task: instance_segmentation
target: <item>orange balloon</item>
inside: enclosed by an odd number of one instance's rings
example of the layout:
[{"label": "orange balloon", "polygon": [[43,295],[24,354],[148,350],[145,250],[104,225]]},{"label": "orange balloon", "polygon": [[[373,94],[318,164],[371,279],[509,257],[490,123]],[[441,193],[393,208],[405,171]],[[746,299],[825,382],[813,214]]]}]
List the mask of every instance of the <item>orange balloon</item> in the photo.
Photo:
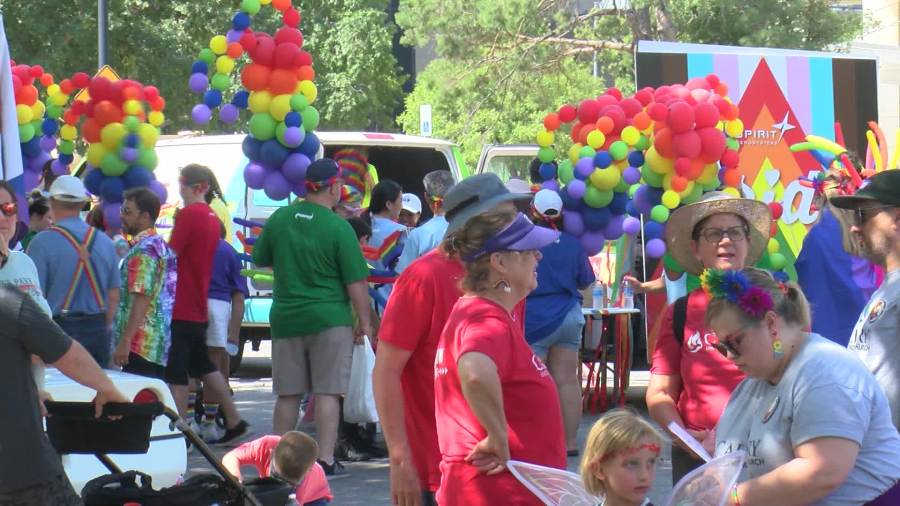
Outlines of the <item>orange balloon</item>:
[{"label": "orange balloon", "polygon": [[40,78],[40,82],[42,86],[47,87],[48,87],[54,83],[54,79],[52,75],[45,73]]},{"label": "orange balloon", "polygon": [[695,180],[701,176],[703,172],[704,168],[704,164],[702,159],[693,159],[686,177],[689,180]]},{"label": "orange balloon", "polygon": [[94,105],[93,112],[93,116],[99,127],[105,126],[110,123],[121,122],[123,116],[121,109],[111,102],[107,100],[104,100]]},{"label": "orange balloon", "polygon": [[615,125],[613,120],[607,116],[602,116],[597,120],[596,124],[596,128],[606,135],[613,131]]},{"label": "orange balloon", "polygon": [[546,129],[551,132],[557,130],[561,125],[561,121],[557,113],[548,113],[543,122]]},{"label": "orange balloon", "polygon": [[270,73],[268,85],[272,95],[276,95],[291,94],[295,92],[299,81],[296,74],[290,70],[282,69],[275,69]]},{"label": "orange balloon", "polygon": [[272,6],[277,10],[283,12],[291,7],[291,0],[272,0]]},{"label": "orange balloon", "polygon": [[656,132],[653,138],[653,145],[658,153],[665,158],[674,158],[676,154],[672,146],[672,133],[670,129],[664,128]]},{"label": "orange balloon", "polygon": [[69,94],[76,88],[70,79],[63,79],[60,83],[60,89],[62,93]]},{"label": "orange balloon", "polygon": [[639,130],[643,131],[650,126],[652,120],[649,115],[645,111],[641,111],[635,115],[632,122],[633,126]]},{"label": "orange balloon", "polygon": [[688,180],[684,177],[676,175],[676,176],[672,177],[670,184],[672,189],[676,192],[683,192],[687,188]]},{"label": "orange balloon", "polygon": [[227,47],[227,51],[226,53],[230,58],[235,59],[239,57],[243,54],[243,48],[241,44],[237,42],[231,42]]},{"label": "orange balloon", "polygon": [[15,97],[15,101],[20,104],[31,106],[35,104],[38,98],[38,92],[36,88],[32,85],[22,85]]},{"label": "orange balloon", "polygon": [[83,124],[81,129],[83,137],[89,143],[96,143],[101,141],[101,128],[93,118],[88,118]]},{"label": "orange balloon", "polygon": [[587,144],[587,135],[596,129],[596,125],[592,124],[593,123],[589,123],[583,125],[580,130],[578,136],[578,142],[582,144]]},{"label": "orange balloon", "polygon": [[254,63],[250,63],[243,68],[241,75],[242,85],[247,89],[251,91],[262,91],[266,89],[269,81],[270,73],[269,68],[263,65]]},{"label": "orange balloon", "polygon": [[730,187],[737,188],[741,181],[741,172],[737,169],[727,169],[723,174],[723,182],[725,186]]},{"label": "orange balloon", "polygon": [[315,76],[315,72],[312,66],[302,66],[297,70],[297,74],[299,81],[306,81],[306,80],[310,81],[314,80]]},{"label": "orange balloon", "polygon": [[123,88],[122,94],[124,100],[138,100],[142,99],[142,90],[136,86],[130,86]]}]

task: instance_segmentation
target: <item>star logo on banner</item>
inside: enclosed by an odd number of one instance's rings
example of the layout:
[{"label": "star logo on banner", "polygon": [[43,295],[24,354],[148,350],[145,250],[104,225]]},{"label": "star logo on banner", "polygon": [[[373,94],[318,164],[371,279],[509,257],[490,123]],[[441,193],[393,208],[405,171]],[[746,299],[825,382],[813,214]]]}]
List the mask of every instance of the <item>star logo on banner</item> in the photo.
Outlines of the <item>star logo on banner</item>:
[{"label": "star logo on banner", "polygon": [[797,127],[789,122],[789,112],[786,112],[783,120],[779,123],[773,124],[772,129],[780,132],[778,139],[776,144],[780,142],[784,136],[785,133]]}]

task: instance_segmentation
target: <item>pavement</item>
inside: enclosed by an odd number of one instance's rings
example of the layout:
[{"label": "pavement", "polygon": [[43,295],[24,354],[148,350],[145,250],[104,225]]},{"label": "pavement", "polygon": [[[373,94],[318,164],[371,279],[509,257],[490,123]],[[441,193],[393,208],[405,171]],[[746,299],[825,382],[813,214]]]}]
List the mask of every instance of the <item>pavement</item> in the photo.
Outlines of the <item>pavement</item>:
[{"label": "pavement", "polygon": [[[271,418],[275,398],[271,391],[271,365],[268,342],[263,342],[259,352],[254,352],[247,346],[241,368],[231,382],[237,406],[243,417],[250,423],[253,434],[247,437],[245,441],[270,433],[272,429]],[[333,505],[356,505],[391,506],[388,459],[379,459],[360,463],[344,463],[351,476],[329,482],[335,498]],[[671,445],[667,440],[663,446],[654,484],[649,494],[650,500],[656,504],[663,504],[672,487],[671,478]],[[632,374],[626,404],[646,414],[646,408],[643,400],[649,375],[646,371],[637,371]],[[197,451],[189,453],[188,473],[214,472],[208,463]],[[579,446],[583,447],[588,431],[600,415],[586,412],[580,425],[578,435]],[[568,470],[578,473],[579,458],[573,457],[568,459]],[[231,448],[223,447],[211,447],[220,459]]]}]

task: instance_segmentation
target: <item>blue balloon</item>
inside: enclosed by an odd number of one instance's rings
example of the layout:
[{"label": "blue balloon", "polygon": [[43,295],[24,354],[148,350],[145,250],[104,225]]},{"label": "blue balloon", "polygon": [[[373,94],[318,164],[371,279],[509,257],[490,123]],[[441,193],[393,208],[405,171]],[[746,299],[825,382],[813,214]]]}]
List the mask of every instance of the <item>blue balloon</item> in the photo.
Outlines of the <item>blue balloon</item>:
[{"label": "blue balloon", "polygon": [[260,150],[260,156],[262,161],[275,168],[279,168],[287,157],[289,153],[276,139],[271,139],[264,142]]},{"label": "blue balloon", "polygon": [[28,158],[32,158],[38,156],[41,151],[40,140],[40,136],[35,136],[27,142],[21,145],[21,150],[24,155]]},{"label": "blue balloon", "polygon": [[651,206],[660,204],[661,200],[664,190],[660,188],[650,187],[652,186],[647,186],[647,195],[650,202]]},{"label": "blue balloon", "polygon": [[105,177],[100,169],[94,168],[87,172],[84,178],[84,183],[87,190],[94,195],[99,195],[100,193],[101,184]]},{"label": "blue balloon", "polygon": [[315,160],[321,144],[317,136],[314,133],[310,132],[306,134],[303,143],[299,147],[299,152],[303,153],[312,160]]},{"label": "blue balloon", "polygon": [[606,168],[611,165],[613,160],[611,155],[606,151],[600,151],[595,154],[594,160],[594,165],[600,168]]},{"label": "blue balloon", "polygon": [[249,159],[254,161],[260,159],[260,151],[262,146],[262,142],[247,135],[244,140],[242,144],[242,150],[245,156]]},{"label": "blue balloon", "polygon": [[633,201],[629,201],[626,206],[626,212],[630,215],[634,217],[638,217],[640,214],[640,212],[636,207]]},{"label": "blue balloon", "polygon": [[298,127],[302,125],[302,116],[298,113],[293,111],[285,115],[284,122],[287,127]]},{"label": "blue balloon", "polygon": [[583,199],[577,199],[570,196],[565,186],[559,190],[558,193],[563,203],[564,209],[571,211],[577,211],[583,208],[584,204]]},{"label": "blue balloon", "polygon": [[148,187],[152,179],[152,174],[146,168],[139,166],[133,166],[126,171],[122,176],[123,181],[126,189],[142,187]]},{"label": "blue balloon", "polygon": [[207,63],[201,60],[196,60],[192,65],[191,74],[201,73],[202,74],[208,74],[208,67]]},{"label": "blue balloon", "polygon": [[222,93],[218,90],[214,89],[210,89],[205,92],[203,99],[204,104],[210,108],[214,108],[219,106],[222,102]]},{"label": "blue balloon", "polygon": [[556,179],[557,175],[557,166],[552,163],[542,163],[539,168],[539,173],[541,177],[544,181]]},{"label": "blue balloon", "polygon": [[251,22],[251,18],[247,13],[243,12],[239,12],[234,15],[232,22],[232,26],[234,30],[241,32],[245,30],[250,27]]},{"label": "blue balloon", "polygon": [[118,176],[114,177],[104,177],[104,178],[100,185],[99,193],[103,200],[108,203],[119,203],[123,202],[123,193],[125,189],[123,178]]},{"label": "blue balloon", "polygon": [[626,207],[629,201],[628,195],[625,193],[614,193],[614,197],[608,206],[613,215],[623,215],[626,211]]},{"label": "blue balloon", "polygon": [[663,239],[664,231],[665,229],[663,224],[650,220],[645,220],[644,225],[644,238],[646,242],[652,239]]},{"label": "blue balloon", "polygon": [[786,272],[782,271],[777,271],[773,273],[773,275],[774,279],[782,283],[786,283],[790,281],[789,275]]},{"label": "blue balloon", "polygon": [[246,109],[248,106],[249,96],[249,92],[245,90],[236,92],[232,99],[232,104],[242,109]]},{"label": "blue balloon", "polygon": [[582,211],[582,218],[586,229],[588,230],[595,231],[604,229],[610,221],[612,217],[610,210],[606,208],[593,208],[586,206]]},{"label": "blue balloon", "polygon": [[67,165],[71,164],[74,160],[74,155],[72,154],[60,154],[58,158],[59,161],[64,164]]},{"label": "blue balloon", "polygon": [[53,135],[57,132],[58,126],[57,121],[51,118],[46,118],[42,121],[41,128],[44,135]]},{"label": "blue balloon", "polygon": [[131,148],[137,148],[139,145],[140,139],[138,135],[134,134],[128,134],[125,138],[125,146]]},{"label": "blue balloon", "polygon": [[642,153],[638,151],[633,151],[628,155],[627,159],[630,166],[638,168],[642,167],[644,164],[644,157]]}]

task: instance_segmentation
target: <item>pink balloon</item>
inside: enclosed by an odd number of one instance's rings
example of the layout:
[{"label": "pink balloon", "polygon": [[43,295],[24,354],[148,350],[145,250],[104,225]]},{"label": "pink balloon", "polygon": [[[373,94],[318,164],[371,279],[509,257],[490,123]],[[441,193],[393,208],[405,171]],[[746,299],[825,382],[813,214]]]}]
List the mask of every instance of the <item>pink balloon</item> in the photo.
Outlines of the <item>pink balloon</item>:
[{"label": "pink balloon", "polygon": [[714,104],[707,102],[697,105],[694,109],[695,120],[697,129],[715,127],[718,122],[720,117],[719,110]]},{"label": "pink balloon", "polygon": [[712,163],[719,160],[726,148],[726,140],[723,132],[713,127],[709,128],[698,129],[696,134],[700,137],[703,161],[707,163]]},{"label": "pink balloon", "polygon": [[701,151],[701,138],[694,129],[673,135],[672,145],[676,153],[680,157],[684,157],[689,159],[693,159],[699,156]]}]

